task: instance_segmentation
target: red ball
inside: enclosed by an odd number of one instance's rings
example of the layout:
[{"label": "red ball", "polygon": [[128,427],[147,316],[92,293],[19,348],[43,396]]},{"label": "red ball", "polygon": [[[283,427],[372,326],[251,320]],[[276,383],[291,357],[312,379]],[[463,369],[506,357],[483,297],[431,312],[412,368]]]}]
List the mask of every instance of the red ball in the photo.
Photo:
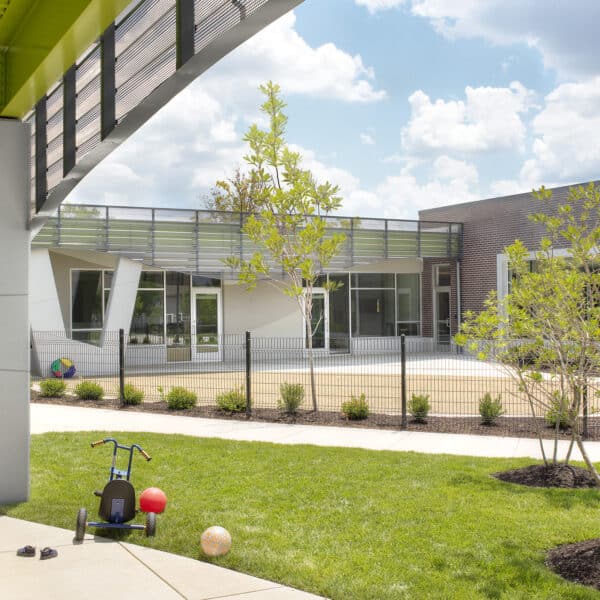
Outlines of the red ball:
[{"label": "red ball", "polygon": [[167,505],[167,498],[164,492],[160,488],[152,487],[144,490],[140,496],[140,507],[141,511],[146,512],[162,513]]}]

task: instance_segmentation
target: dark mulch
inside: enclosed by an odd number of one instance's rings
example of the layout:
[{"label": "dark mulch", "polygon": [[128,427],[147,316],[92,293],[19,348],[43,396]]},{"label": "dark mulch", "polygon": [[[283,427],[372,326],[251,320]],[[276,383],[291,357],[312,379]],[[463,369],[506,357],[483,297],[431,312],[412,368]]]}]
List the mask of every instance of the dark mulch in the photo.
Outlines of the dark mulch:
[{"label": "dark mulch", "polygon": [[597,483],[589,471],[583,468],[574,466],[561,464],[548,466],[536,464],[517,469],[494,473],[493,476],[503,481],[533,487],[556,488],[586,488],[597,487]]},{"label": "dark mulch", "polygon": [[585,585],[592,586],[600,590],[600,539],[597,538],[576,543],[563,545],[555,548],[549,551],[546,558],[546,565],[555,572],[564,578],[572,582]]},{"label": "dark mulch", "polygon": [[[226,413],[213,406],[198,406],[188,410],[178,411],[169,410],[165,402],[145,402],[138,406],[120,407],[118,399],[105,399],[98,401],[84,401],[72,396],[61,398],[41,398],[38,393],[31,391],[31,402],[114,409],[139,412],[148,412],[168,414],[178,414],[195,417],[274,422],[332,426],[359,427],[400,430],[402,426],[400,416],[374,413],[369,415],[367,419],[356,421],[348,420],[338,411],[322,410],[316,412],[301,410],[294,415],[288,415],[277,409],[254,407],[250,417],[243,413]],[[408,417],[407,430],[414,431],[521,437],[537,437],[535,420],[527,417],[499,417],[493,426],[482,425],[480,417],[428,417],[426,423],[419,423]],[[589,440],[600,440],[600,417],[590,417],[589,422]],[[541,420],[543,427],[543,437],[551,439],[554,435],[554,429],[549,427]],[[560,439],[570,439],[570,431],[561,431],[559,435]]]}]

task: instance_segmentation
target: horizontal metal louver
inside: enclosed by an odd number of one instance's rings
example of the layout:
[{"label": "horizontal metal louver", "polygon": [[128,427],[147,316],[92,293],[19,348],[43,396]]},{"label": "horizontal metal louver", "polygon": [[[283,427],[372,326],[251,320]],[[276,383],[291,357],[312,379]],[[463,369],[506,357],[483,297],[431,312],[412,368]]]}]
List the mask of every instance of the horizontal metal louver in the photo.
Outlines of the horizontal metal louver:
[{"label": "horizontal metal louver", "polygon": [[[263,250],[240,231],[246,215],[215,211],[67,205],[60,210],[58,217],[47,224],[33,242],[34,246],[50,247],[55,246],[114,252],[161,268],[185,271],[206,271],[219,272],[224,270],[223,258],[233,255],[248,260],[254,252]],[[329,236],[338,231],[346,234],[346,241],[340,253],[330,265],[329,271],[360,264],[367,264],[387,259],[413,257],[459,257],[462,246],[462,225],[458,223],[433,223],[403,220],[326,217]],[[270,265],[274,267],[274,260],[266,259]]]}]

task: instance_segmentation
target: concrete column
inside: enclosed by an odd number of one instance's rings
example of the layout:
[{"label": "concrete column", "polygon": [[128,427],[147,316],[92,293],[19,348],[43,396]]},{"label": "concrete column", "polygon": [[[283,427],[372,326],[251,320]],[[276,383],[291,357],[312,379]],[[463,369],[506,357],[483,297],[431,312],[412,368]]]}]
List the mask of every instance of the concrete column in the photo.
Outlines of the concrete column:
[{"label": "concrete column", "polygon": [[0,208],[2,212],[0,223],[0,385],[1,392],[0,399],[0,504],[12,503],[26,500],[29,493],[29,332],[28,309],[28,270],[30,246],[30,235],[28,229],[29,191],[29,126],[16,120],[0,119]]},{"label": "concrete column", "polygon": [[105,317],[101,344],[110,341],[109,337],[122,328],[128,334],[133,313],[141,269],[141,264],[126,258],[120,257],[113,275],[108,304]]}]

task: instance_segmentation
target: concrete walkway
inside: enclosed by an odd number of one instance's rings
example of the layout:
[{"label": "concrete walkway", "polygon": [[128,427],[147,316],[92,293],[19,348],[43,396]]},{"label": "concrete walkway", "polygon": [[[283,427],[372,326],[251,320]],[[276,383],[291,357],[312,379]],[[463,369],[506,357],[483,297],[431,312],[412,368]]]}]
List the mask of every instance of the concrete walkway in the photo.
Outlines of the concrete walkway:
[{"label": "concrete walkway", "polygon": [[[196,418],[183,416],[120,411],[45,404],[31,404],[31,433],[40,433],[55,431],[140,431],[248,441],[256,441],[286,444],[306,444],[322,446],[349,447],[376,450],[407,451],[487,457],[520,457],[541,458],[539,443],[536,439],[418,432],[319,426]],[[585,447],[592,461],[600,461],[600,442],[587,442]],[[552,440],[544,440],[546,452],[552,454]],[[566,452],[568,442],[561,442],[561,451]],[[576,449],[573,454],[575,461],[582,458]]]},{"label": "concrete walkway", "polygon": [[[74,532],[0,515],[0,597],[4,600],[71,600],[75,599],[96,600],[206,600],[210,599],[231,600],[315,600],[319,597],[193,559],[174,555],[133,544],[87,535],[83,543],[73,543]],[[36,547],[36,557],[18,557],[15,550],[28,544]],[[40,549],[50,547],[58,550],[58,557],[46,560],[39,560]]]}]

